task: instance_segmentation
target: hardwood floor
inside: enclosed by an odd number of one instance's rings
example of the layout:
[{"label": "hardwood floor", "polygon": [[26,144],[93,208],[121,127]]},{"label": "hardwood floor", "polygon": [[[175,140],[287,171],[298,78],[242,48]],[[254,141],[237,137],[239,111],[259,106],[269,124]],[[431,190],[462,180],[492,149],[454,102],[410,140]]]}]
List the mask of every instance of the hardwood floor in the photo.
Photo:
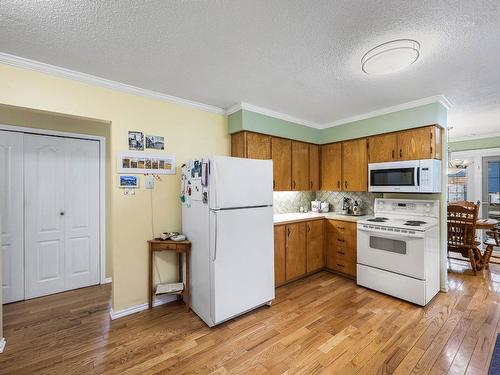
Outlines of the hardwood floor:
[{"label": "hardwood floor", "polygon": [[492,270],[472,276],[465,263],[454,262],[450,274],[450,292],[439,294],[425,309],[355,285],[354,281],[324,272],[277,289],[277,298],[272,307],[264,307],[210,330],[193,312],[187,313],[183,305],[177,302],[110,322],[109,315],[110,286],[98,286],[4,306],[5,335],[7,339],[6,351],[0,355],[0,374],[215,374],[263,373],[276,374],[290,373],[363,374],[477,374],[486,373],[499,325],[500,266],[492,266]]}]

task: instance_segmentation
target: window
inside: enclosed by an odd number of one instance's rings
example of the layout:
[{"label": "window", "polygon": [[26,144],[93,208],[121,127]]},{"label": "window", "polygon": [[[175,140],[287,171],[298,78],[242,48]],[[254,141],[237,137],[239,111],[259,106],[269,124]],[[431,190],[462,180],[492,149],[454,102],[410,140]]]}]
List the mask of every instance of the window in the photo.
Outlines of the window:
[{"label": "window", "polygon": [[452,175],[448,175],[448,201],[452,202],[455,201],[467,200],[467,169],[463,169],[458,172]]}]

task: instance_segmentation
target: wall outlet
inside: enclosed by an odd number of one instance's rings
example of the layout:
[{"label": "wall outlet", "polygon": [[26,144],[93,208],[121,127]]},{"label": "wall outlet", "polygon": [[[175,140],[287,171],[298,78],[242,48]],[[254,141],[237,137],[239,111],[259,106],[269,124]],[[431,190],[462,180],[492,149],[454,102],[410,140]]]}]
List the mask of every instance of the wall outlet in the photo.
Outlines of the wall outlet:
[{"label": "wall outlet", "polygon": [[155,179],[154,176],[151,175],[147,175],[145,179],[145,188],[148,189],[153,189],[154,187],[154,183]]},{"label": "wall outlet", "polygon": [[135,188],[125,188],[124,191],[124,195],[135,195]]}]

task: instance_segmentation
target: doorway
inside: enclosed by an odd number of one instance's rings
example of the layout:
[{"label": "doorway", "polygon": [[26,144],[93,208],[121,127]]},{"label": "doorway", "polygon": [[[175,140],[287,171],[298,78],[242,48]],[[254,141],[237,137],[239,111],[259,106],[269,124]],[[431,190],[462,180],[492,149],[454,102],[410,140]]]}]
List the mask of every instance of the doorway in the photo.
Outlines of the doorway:
[{"label": "doorway", "polygon": [[100,283],[103,275],[101,231],[102,215],[102,170],[103,166],[102,141],[95,137],[83,138],[60,133],[51,135],[18,131],[0,130],[0,206],[3,266],[2,278],[3,304],[33,298]]}]

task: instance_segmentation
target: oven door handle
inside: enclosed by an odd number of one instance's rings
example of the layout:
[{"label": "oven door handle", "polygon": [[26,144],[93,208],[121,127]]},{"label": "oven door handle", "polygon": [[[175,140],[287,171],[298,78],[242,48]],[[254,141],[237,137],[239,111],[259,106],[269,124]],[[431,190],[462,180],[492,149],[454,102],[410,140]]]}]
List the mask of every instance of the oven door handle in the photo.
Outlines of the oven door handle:
[{"label": "oven door handle", "polygon": [[423,233],[422,236],[421,236],[413,234],[407,234],[399,232],[383,231],[381,231],[363,228],[358,228],[358,230],[362,231],[369,234],[370,235],[379,235],[379,237],[381,237],[399,240],[410,239],[414,239],[423,238]]}]

